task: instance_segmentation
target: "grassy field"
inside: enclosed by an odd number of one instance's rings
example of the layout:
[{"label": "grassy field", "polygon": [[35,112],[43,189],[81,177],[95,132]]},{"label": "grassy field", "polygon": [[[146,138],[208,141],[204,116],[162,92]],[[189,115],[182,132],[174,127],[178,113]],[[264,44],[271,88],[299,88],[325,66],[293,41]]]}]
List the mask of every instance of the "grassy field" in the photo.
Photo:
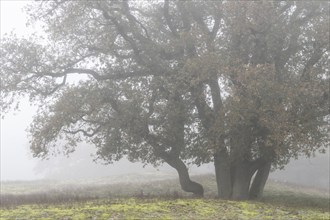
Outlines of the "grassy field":
[{"label": "grassy field", "polygon": [[329,192],[326,191],[269,181],[266,187],[265,194],[261,200],[252,202],[224,201],[215,198],[216,192],[215,180],[213,175],[196,176],[195,179],[203,184],[205,188],[205,198],[201,199],[191,197],[191,195],[181,191],[177,181],[166,176],[149,175],[142,176],[136,175],[97,179],[93,180],[65,181],[1,182],[1,200],[0,219],[59,219],[63,220],[80,219],[207,219],[324,219],[330,219],[329,204]]}]

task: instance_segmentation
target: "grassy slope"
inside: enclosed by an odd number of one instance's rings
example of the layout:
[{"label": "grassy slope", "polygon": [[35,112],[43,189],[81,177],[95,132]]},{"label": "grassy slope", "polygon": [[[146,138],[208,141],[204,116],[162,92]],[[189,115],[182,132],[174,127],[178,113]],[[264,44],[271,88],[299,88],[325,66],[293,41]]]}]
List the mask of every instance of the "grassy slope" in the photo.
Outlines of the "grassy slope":
[{"label": "grassy slope", "polygon": [[1,219],[142,219],[234,219],[329,219],[329,213],[318,209],[304,208],[292,208],[274,205],[258,202],[240,202],[206,199],[148,199],[129,198],[125,199],[110,199],[105,200],[101,199],[87,202],[81,202],[67,203],[52,205],[26,205],[18,206],[12,209],[1,209]]},{"label": "grassy slope", "polygon": [[[330,219],[329,204],[329,195],[321,191],[314,190],[272,182],[267,185],[264,198],[260,201],[246,202],[225,201],[214,199],[216,191],[214,176],[210,175],[198,176],[194,178],[205,186],[206,198],[202,199],[191,198],[189,194],[182,193],[176,180],[163,180],[169,177],[150,176],[144,177],[131,176],[126,178],[127,183],[121,183],[116,178],[74,182],[50,182],[46,181],[30,182],[6,182],[1,184],[1,210],[0,219],[142,219],[261,219]],[[145,182],[152,178],[153,182]]]}]

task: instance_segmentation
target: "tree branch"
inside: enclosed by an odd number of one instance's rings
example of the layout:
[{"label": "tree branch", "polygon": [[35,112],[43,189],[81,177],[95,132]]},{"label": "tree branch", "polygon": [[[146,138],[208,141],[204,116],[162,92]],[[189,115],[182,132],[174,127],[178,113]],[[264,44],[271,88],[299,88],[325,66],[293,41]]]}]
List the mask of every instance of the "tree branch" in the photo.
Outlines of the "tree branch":
[{"label": "tree branch", "polygon": [[169,0],[165,0],[164,3],[164,15],[166,23],[170,30],[172,34],[175,38],[179,38],[179,34],[178,33],[173,25],[172,20],[171,22],[171,17],[169,13]]},{"label": "tree branch", "polygon": [[203,126],[206,130],[209,130],[211,126],[211,123],[213,119],[213,114],[212,109],[208,106],[203,97],[204,96],[203,93],[202,88],[199,88],[203,85],[199,85],[191,89],[191,94],[194,100],[195,105],[198,111],[198,114]]},{"label": "tree branch", "polygon": [[102,126],[99,126],[95,129],[90,129],[93,130],[91,133],[89,133],[85,130],[81,129],[73,130],[64,130],[66,129],[62,130],[66,133],[71,134],[76,134],[81,133],[85,136],[88,137],[92,137],[97,134],[100,130]]},{"label": "tree branch", "polygon": [[150,41],[150,35],[149,35],[147,30],[145,26],[139,21],[138,21],[136,17],[133,16],[130,12],[130,8],[127,0],[123,0],[123,6],[124,12],[129,20],[129,21],[134,22],[140,25],[140,26],[144,31],[145,34],[148,40],[149,39]]},{"label": "tree branch", "polygon": [[135,41],[130,37],[129,37],[124,28],[114,17],[109,15],[104,9],[99,9],[102,11],[103,17],[107,20],[111,21],[115,26],[118,32],[124,39],[126,41],[129,43],[133,51],[136,56],[137,61],[142,64],[146,64],[140,56],[140,50],[139,50],[137,45]]},{"label": "tree branch", "polygon": [[194,20],[195,20],[200,27],[201,29],[204,33],[204,34],[209,35],[210,33],[210,31],[206,24],[203,20],[203,18],[204,17],[200,16],[199,9],[195,7],[191,10],[191,12],[192,16]]},{"label": "tree branch", "polygon": [[264,158],[259,158],[251,162],[250,163],[250,172],[254,173],[256,171],[261,167],[267,163],[267,160],[263,159]]},{"label": "tree branch", "polygon": [[220,88],[218,82],[218,78],[216,76],[212,76],[211,80],[210,78],[208,85],[209,84],[211,91],[211,95],[214,107],[214,111],[219,113],[222,108],[223,102],[222,104],[221,93]]},{"label": "tree branch", "polygon": [[218,16],[215,16],[215,22],[213,27],[210,33],[209,34],[210,36],[209,41],[213,41],[214,40],[216,36],[218,31],[219,31],[220,27],[220,23],[221,19],[220,16],[216,15]]},{"label": "tree branch", "polygon": [[311,69],[322,57],[324,53],[323,51],[322,53],[322,47],[318,45],[317,46],[317,42],[314,42],[313,48],[314,46],[314,51],[311,57],[307,61],[304,67],[301,78],[303,80],[307,80],[307,82],[310,78],[310,75]]},{"label": "tree branch", "polygon": [[44,96],[48,96],[53,94],[54,93],[61,87],[65,85],[67,77],[67,75],[64,75],[63,78],[62,82],[59,84],[58,84],[50,90],[48,92],[47,90],[45,91],[42,90],[34,87],[30,85],[26,88],[29,89],[30,89]]}]

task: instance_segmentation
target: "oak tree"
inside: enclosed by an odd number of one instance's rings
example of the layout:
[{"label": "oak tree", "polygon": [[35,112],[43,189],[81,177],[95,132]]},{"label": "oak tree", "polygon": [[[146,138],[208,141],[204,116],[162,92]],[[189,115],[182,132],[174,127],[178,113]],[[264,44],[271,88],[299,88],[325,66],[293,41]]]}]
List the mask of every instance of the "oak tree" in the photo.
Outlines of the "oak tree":
[{"label": "oak tree", "polygon": [[[198,164],[214,161],[219,198],[245,199],[260,197],[272,166],[281,169],[291,158],[303,154],[310,157],[315,151],[325,149],[330,141],[329,130],[329,2],[231,1],[154,1],[150,2],[128,1],[76,1],[60,0],[36,2],[29,9],[31,22],[42,22],[45,33],[45,38],[20,39],[12,35],[2,39],[1,52],[1,105],[4,111],[9,110],[22,94],[41,105],[30,129],[31,137],[31,149],[35,157],[46,157],[57,151],[72,152],[80,141],[86,141],[95,145],[98,158],[111,163],[125,156],[132,161],[138,160],[156,165],[165,162],[177,170],[182,190],[203,196],[203,187],[190,179],[186,162]],[[78,82],[69,81],[72,75],[85,76]]]}]

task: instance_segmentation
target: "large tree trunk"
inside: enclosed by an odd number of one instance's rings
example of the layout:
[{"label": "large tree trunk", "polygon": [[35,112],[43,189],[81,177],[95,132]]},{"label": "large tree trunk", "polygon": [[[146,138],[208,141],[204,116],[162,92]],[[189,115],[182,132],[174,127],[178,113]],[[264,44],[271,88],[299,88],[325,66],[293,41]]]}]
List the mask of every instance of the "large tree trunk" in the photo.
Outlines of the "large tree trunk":
[{"label": "large tree trunk", "polygon": [[227,153],[226,153],[219,152],[214,155],[214,160],[216,179],[218,191],[218,197],[222,199],[230,199],[232,192],[232,184],[231,179],[232,179],[231,175],[230,160],[229,162],[228,157]]},{"label": "large tree trunk", "polygon": [[194,194],[199,197],[202,197],[204,193],[204,190],[202,185],[191,180],[189,174],[188,170],[186,166],[181,159],[177,158],[169,158],[165,160],[168,164],[177,170],[179,177],[180,184],[183,191],[184,190],[186,192],[190,192]]},{"label": "large tree trunk", "polygon": [[[218,153],[214,157],[214,161],[216,177],[217,184],[218,190],[218,197],[222,199],[245,200],[257,198],[261,197],[263,192],[264,187],[268,178],[268,175],[270,170],[271,162],[266,162],[260,159],[252,162],[248,161],[241,161],[233,163],[229,161],[229,157],[225,154]],[[257,171],[256,175],[251,186],[251,181],[253,174]]]},{"label": "large tree trunk", "polygon": [[261,197],[263,193],[265,185],[269,175],[271,167],[271,162],[268,162],[262,166],[258,169],[255,177],[252,183],[249,194],[249,198],[252,199],[256,199]]},{"label": "large tree trunk", "polygon": [[247,162],[240,162],[233,166],[232,166],[233,177],[233,184],[232,182],[233,187],[232,192],[232,196],[231,198],[235,200],[245,200],[249,199],[249,190],[251,179],[253,174],[251,168],[251,164]]}]

